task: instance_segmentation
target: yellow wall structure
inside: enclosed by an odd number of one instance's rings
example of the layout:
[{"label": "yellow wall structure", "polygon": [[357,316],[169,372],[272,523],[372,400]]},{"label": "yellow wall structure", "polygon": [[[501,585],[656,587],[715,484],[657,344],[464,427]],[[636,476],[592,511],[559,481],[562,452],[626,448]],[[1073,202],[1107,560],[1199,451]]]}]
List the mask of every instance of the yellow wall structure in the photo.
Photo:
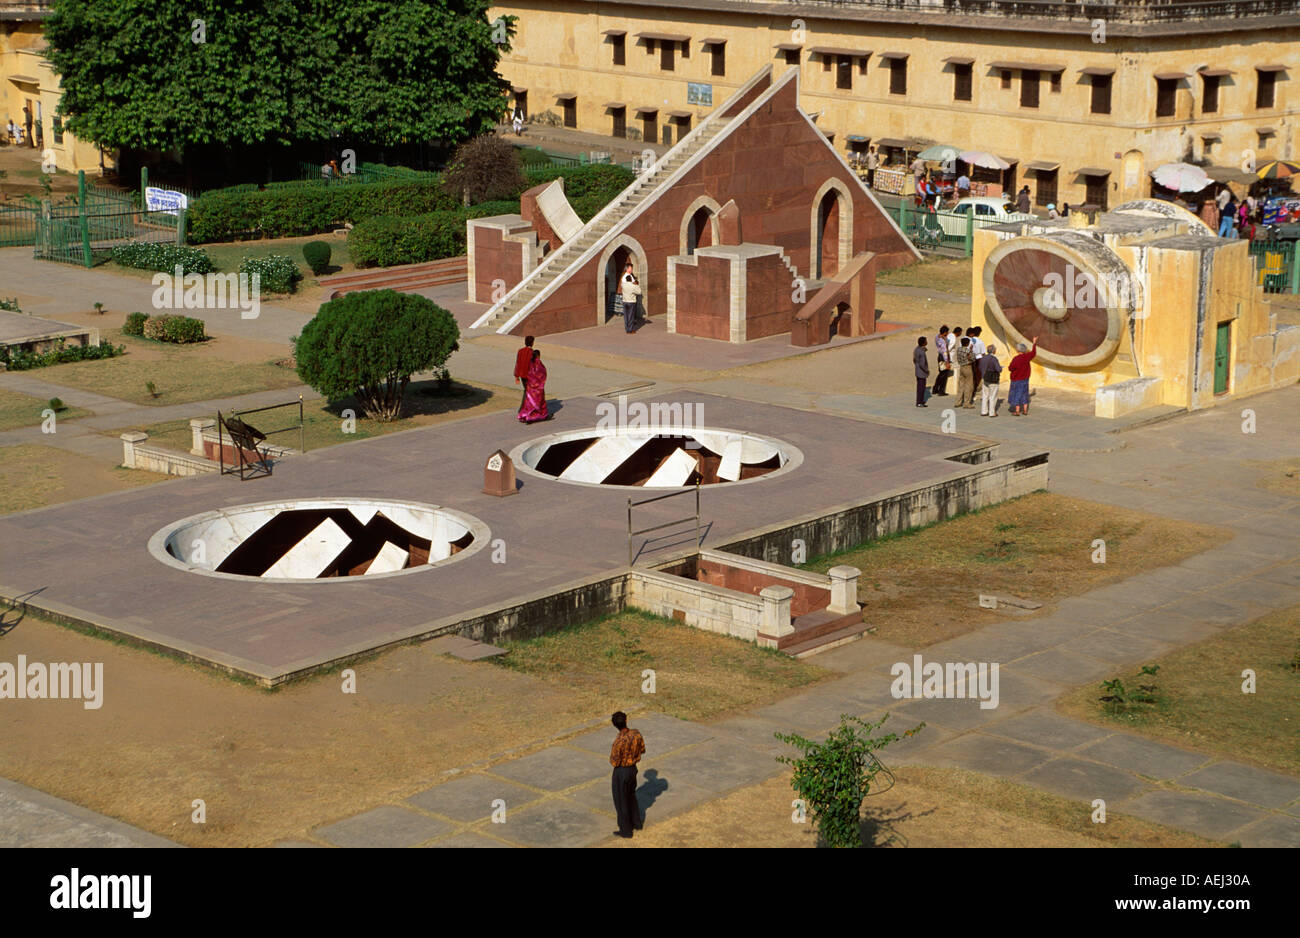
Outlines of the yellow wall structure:
[{"label": "yellow wall structure", "polygon": [[42,127],[43,149],[51,153],[58,169],[67,172],[82,170],[99,172],[101,165],[100,151],[94,144],[78,140],[71,132],[63,131],[60,140],[56,139],[55,120],[62,94],[59,77],[44,56],[45,46],[40,21],[0,22],[0,127],[6,127],[11,118],[16,125],[24,126],[23,107],[30,102],[34,122],[38,117]]},{"label": "yellow wall structure", "polygon": [[[1041,205],[1053,198],[1030,163],[1056,167],[1057,201],[1081,204],[1090,195],[1082,169],[1104,172],[1105,207],[1150,194],[1150,170],[1190,156],[1227,168],[1299,154],[1300,98],[1300,2],[1281,0],[1283,16],[1236,15],[1241,6],[1224,3],[1222,19],[1109,23],[1102,42],[1086,18],[1055,21],[1023,16],[964,16],[928,12],[915,0],[879,0],[833,6],[699,0],[690,4],[604,0],[516,0],[493,7],[490,16],[518,16],[518,34],[499,71],[515,87],[526,89],[529,113],[558,122],[564,113],[555,95],[575,95],[576,130],[609,135],[614,127],[607,103],[625,103],[628,127],[639,131],[635,108],[658,107],[661,126],[670,111],[691,115],[692,126],[711,109],[688,102],[688,83],[711,84],[713,103],[722,102],[744,77],[771,63],[777,71],[801,67],[801,105],[845,153],[849,134],[989,151],[1017,163],[1015,185],[1028,184]],[[1091,114],[1091,70],[1113,70],[1111,114]],[[672,71],[663,70],[657,41],[652,55],[642,33],[678,37]],[[954,58],[972,61],[971,101],[955,101]],[[1174,75],[1174,114],[1157,117],[1157,75]],[[1040,65],[1038,107],[1021,105],[1025,67]],[[892,94],[887,56],[906,59],[906,94]],[[837,89],[836,53],[812,54],[819,47],[851,57],[851,89]],[[1256,107],[1256,89],[1264,74],[1277,74],[1273,106]],[[725,43],[725,75],[715,77],[707,40]],[[625,65],[614,65],[609,30],[625,31]],[[1220,85],[1216,110],[1206,113],[1206,73]],[[800,66],[786,65],[779,45],[800,46]],[[1015,5],[989,0],[988,7]]]},{"label": "yellow wall structure", "polygon": [[[1091,367],[1071,367],[1037,358],[1032,369],[1031,387],[1048,387],[1096,394],[1096,415],[1114,417],[1156,403],[1192,409],[1213,406],[1236,396],[1296,383],[1300,378],[1300,326],[1277,326],[1257,279],[1248,241],[1216,238],[1197,218],[1184,211],[1162,206],[1165,217],[1147,211],[1148,202],[1097,216],[1092,225],[1082,213],[1073,213],[1070,219],[1000,226],[975,231],[973,249],[972,324],[984,326],[986,341],[998,344],[1004,364],[1013,355],[1016,343],[1034,338],[1010,329],[993,308],[986,284],[989,269],[1010,251],[1039,249],[1044,243],[1060,243],[1063,233],[1077,232],[1092,236],[1093,254],[1080,256],[1080,268],[1091,277],[1089,258],[1117,257],[1132,279],[1131,303],[1122,291],[1112,291],[1109,302],[1111,321],[1121,323],[1119,347],[1103,361]],[[1227,388],[1215,393],[1216,335],[1220,324],[1228,324]]]}]

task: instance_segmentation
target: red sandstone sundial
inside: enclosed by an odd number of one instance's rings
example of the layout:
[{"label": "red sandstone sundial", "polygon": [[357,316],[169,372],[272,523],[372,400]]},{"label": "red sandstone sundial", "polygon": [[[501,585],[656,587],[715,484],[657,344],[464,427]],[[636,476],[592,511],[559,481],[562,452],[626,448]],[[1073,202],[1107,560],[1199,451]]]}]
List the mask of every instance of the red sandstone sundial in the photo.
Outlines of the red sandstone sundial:
[{"label": "red sandstone sundial", "polygon": [[1039,357],[1052,364],[1077,368],[1093,368],[1111,357],[1118,348],[1127,307],[1134,299],[1133,283],[1121,261],[1107,247],[1085,236],[1068,234],[1056,239],[1021,237],[1002,243],[991,252],[985,262],[983,275],[985,292],[990,310],[1013,343],[1039,338]]}]

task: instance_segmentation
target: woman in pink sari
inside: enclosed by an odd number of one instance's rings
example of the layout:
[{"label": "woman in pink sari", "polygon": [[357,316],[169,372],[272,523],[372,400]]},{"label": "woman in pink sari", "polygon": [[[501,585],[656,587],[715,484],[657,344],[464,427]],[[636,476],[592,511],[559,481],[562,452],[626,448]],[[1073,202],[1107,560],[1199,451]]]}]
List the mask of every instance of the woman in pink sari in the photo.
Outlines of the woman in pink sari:
[{"label": "woman in pink sari", "polygon": [[520,422],[531,423],[549,419],[549,415],[545,398],[545,386],[548,372],[540,359],[540,351],[534,348],[532,361],[527,374],[527,392],[518,416]]}]

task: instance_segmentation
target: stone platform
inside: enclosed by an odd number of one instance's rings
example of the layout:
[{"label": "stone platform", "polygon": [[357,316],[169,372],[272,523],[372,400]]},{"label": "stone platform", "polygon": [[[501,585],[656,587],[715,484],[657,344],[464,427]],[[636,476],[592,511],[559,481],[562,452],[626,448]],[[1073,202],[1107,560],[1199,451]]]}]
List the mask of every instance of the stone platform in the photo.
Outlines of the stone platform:
[{"label": "stone platform", "polygon": [[[491,453],[555,432],[595,426],[598,399],[553,401],[554,420],[526,428],[509,411],[337,446],[286,460],[273,476],[243,483],[224,475],[186,478],[0,518],[0,596],[68,621],[86,624],[271,685],[306,671],[397,642],[456,632],[478,640],[544,631],[621,608],[628,552],[627,501],[659,493],[644,489],[573,485],[521,474],[518,497],[498,498],[483,493],[484,465]],[[806,459],[796,471],[765,480],[702,489],[703,543],[735,551],[749,539],[760,552],[785,551],[795,523],[812,557],[832,530],[857,535],[882,519],[903,526],[918,522],[915,507],[943,491],[948,512],[1000,500],[1046,484],[1045,453],[1008,466],[986,461],[994,446],[971,438],[823,415],[683,391],[665,397],[668,402],[693,403],[705,426],[761,432],[799,447]],[[164,526],[197,513],[236,505],[310,497],[399,499],[445,506],[471,515],[489,526],[489,547],[445,566],[393,577],[332,579],[285,584],[210,577],[170,567],[147,552],[148,540]],[[695,499],[689,495],[637,509],[637,528],[692,515]],[[652,563],[658,550],[689,550],[693,520],[681,536],[650,544],[637,563]],[[883,498],[881,510],[862,503]]]}]

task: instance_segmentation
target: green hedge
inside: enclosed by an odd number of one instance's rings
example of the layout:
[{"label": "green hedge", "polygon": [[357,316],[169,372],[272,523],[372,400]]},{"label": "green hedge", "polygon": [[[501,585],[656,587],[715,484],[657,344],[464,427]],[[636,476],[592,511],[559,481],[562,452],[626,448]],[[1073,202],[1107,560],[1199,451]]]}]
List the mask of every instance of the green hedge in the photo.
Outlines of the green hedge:
[{"label": "green hedge", "polygon": [[195,318],[172,314],[148,317],[143,326],[143,336],[153,340],[179,344],[187,344],[205,341],[206,338],[203,321]]},{"label": "green hedge", "polygon": [[410,182],[364,183],[274,188],[258,191],[238,189],[209,191],[198,198],[187,211],[188,239],[191,243],[221,242],[261,237],[271,238],[301,236],[327,232],[343,225],[398,211],[412,215],[457,208],[456,200],[444,192],[439,180],[414,180]]},{"label": "green hedge", "polygon": [[245,257],[241,263],[239,270],[240,274],[259,275],[259,289],[272,293],[293,293],[295,282],[301,275],[296,263],[287,255],[266,255],[258,257]]},{"label": "green hedge", "polygon": [[8,370],[19,371],[71,362],[109,358],[125,353],[125,346],[115,346],[110,343],[101,341],[100,345],[61,347],[41,353],[31,353],[7,347],[0,347],[0,359],[6,366]]},{"label": "green hedge", "polygon": [[214,272],[216,268],[209,256],[201,249],[170,244],[143,242],[131,242],[111,248],[110,259],[121,266],[168,273],[173,273],[177,265],[181,266],[184,274],[196,273],[203,274]]},{"label": "green hedge", "polygon": [[610,164],[590,164],[576,167],[525,167],[524,174],[529,188],[556,178],[563,177],[566,198],[583,221],[588,221],[634,181],[635,175],[627,168]]},{"label": "green hedge", "polygon": [[144,324],[151,317],[141,312],[133,312],[128,315],[122,331],[125,335],[144,336]]},{"label": "green hedge", "polygon": [[466,252],[466,219],[519,212],[518,202],[499,201],[481,203],[468,209],[436,212],[415,216],[381,216],[359,223],[349,232],[348,245],[352,261],[358,267],[387,267],[402,264],[418,263],[458,256]]}]

